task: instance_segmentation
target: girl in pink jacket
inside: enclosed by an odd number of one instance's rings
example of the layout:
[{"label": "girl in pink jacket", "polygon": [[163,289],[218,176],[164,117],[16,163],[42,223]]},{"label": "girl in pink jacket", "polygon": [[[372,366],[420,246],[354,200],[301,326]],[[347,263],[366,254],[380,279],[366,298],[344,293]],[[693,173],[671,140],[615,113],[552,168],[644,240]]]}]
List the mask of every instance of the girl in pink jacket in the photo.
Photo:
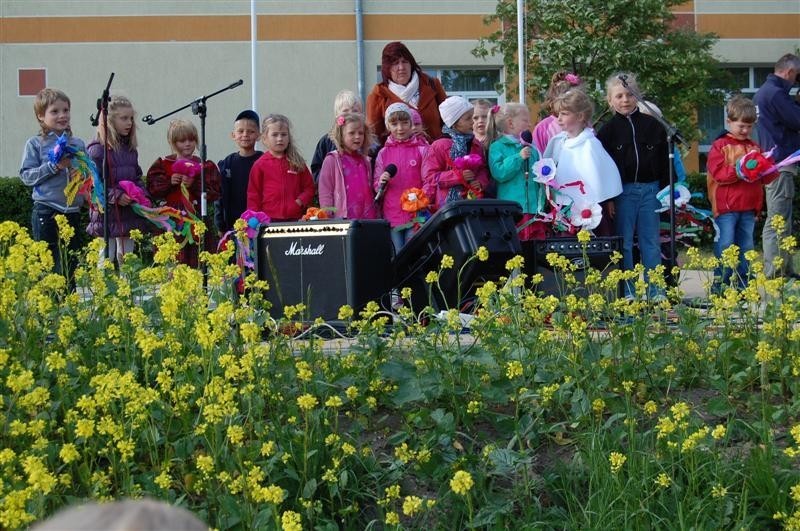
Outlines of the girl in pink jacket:
[{"label": "girl in pink jacket", "polygon": [[[389,136],[384,146],[377,155],[374,174],[379,177],[375,180],[374,188],[382,206],[383,218],[387,220],[392,228],[391,236],[396,252],[406,243],[413,233],[408,225],[414,217],[413,213],[401,209],[401,197],[404,191],[410,188],[422,188],[422,165],[423,157],[429,145],[422,135],[414,134],[410,107],[404,103],[397,102],[390,105],[385,112],[385,123]],[[385,169],[393,166],[394,173]]]},{"label": "girl in pink jacket", "polygon": [[374,200],[371,162],[366,154],[372,142],[373,137],[366,125],[365,117],[361,114],[347,113],[338,117],[330,135],[336,147],[335,151],[328,153],[323,162],[319,176],[318,190],[320,207],[332,212],[332,217],[345,219],[378,219],[380,215],[378,204]]},{"label": "girl in pink jacket", "polygon": [[433,210],[437,210],[448,203],[459,200],[483,197],[483,193],[489,184],[489,174],[483,154],[482,144],[474,138],[472,127],[473,105],[461,96],[450,96],[439,107],[441,117],[445,124],[443,137],[435,141],[426,152],[423,163],[423,189],[434,204]]}]

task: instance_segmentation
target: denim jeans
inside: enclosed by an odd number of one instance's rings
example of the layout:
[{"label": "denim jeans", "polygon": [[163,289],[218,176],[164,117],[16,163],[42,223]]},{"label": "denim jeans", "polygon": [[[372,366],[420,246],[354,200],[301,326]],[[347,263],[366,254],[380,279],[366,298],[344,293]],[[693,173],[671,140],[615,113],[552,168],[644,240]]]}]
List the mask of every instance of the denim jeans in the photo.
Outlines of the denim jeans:
[{"label": "denim jeans", "polygon": [[[784,276],[791,274],[793,270],[791,261],[792,257],[779,249],[781,240],[791,234],[792,228],[792,208],[795,191],[794,179],[798,169],[797,165],[783,167],[776,181],[765,185],[765,196],[767,211],[767,216],[762,233],[762,238],[764,265],[764,272],[767,277]],[[772,226],[771,219],[776,215],[781,215],[785,220],[784,230],[778,234]],[[783,264],[781,268],[774,268],[773,260],[780,255],[783,259]]]},{"label": "denim jeans", "polygon": [[406,244],[411,237],[412,237],[413,233],[411,228],[405,228],[407,229],[398,230],[392,229],[390,233],[395,252],[395,254],[399,253],[400,249]]},{"label": "denim jeans", "polygon": [[[755,211],[745,211],[743,212],[731,212],[719,215],[714,220],[717,232],[714,244],[714,253],[718,259],[722,257],[722,252],[733,244],[737,245],[740,250],[738,264],[736,268],[738,286],[743,287],[747,285],[749,266],[744,256],[747,251],[754,249]],[[721,282],[722,286],[730,285],[733,270],[720,264],[715,270],[715,284]]]},{"label": "denim jeans", "polygon": [[55,218],[60,212],[44,204],[34,203],[31,216],[33,240],[46,242],[53,257],[54,264],[53,271],[65,275],[71,282],[77,263],[77,252],[79,251],[78,236],[80,221],[79,213],[64,214],[72,228],[75,229],[75,234],[72,238],[67,249],[68,261],[63,262],[59,245],[58,227]]},{"label": "denim jeans", "polygon": [[[623,267],[626,271],[634,268],[633,257],[634,234],[637,238],[642,262],[645,269],[645,281],[649,280],[648,272],[661,264],[660,232],[660,221],[659,214],[655,211],[662,206],[656,196],[660,188],[658,182],[632,183],[623,184],[623,192],[615,199],[616,207],[616,213],[615,220],[617,233],[622,237],[623,255]],[[626,282],[624,287],[626,296],[635,294],[632,283]],[[659,292],[654,289],[649,289],[648,296],[655,296]]]}]

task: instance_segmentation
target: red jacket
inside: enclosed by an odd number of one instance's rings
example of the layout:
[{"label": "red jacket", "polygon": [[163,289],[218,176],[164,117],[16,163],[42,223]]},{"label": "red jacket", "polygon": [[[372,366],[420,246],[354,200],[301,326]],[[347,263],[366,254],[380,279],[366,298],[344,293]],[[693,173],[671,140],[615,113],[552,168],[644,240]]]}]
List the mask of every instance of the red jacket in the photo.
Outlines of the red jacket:
[{"label": "red jacket", "polygon": [[[419,100],[416,108],[420,114],[427,134],[432,139],[438,139],[442,133],[442,123],[438,108],[439,104],[445,100],[447,95],[438,79],[423,74],[419,75]],[[388,136],[385,124],[384,114],[389,105],[396,102],[403,102],[400,98],[390,90],[387,83],[377,83],[367,98],[366,113],[368,126],[370,126],[382,145]]]},{"label": "red jacket", "polygon": [[[290,169],[288,160],[284,157],[277,158],[267,151],[255,162],[250,172],[247,194],[247,209],[264,212],[274,221],[295,221],[301,218],[313,200],[315,193],[314,181],[307,166],[300,173]],[[297,205],[298,198],[303,205]]]},{"label": "red jacket", "polygon": [[777,172],[763,178],[756,182],[752,183],[742,180],[737,176],[735,168],[736,161],[749,152],[755,150],[761,151],[759,147],[752,139],[738,140],[728,133],[714,140],[708,154],[707,165],[707,183],[709,199],[711,203],[714,217],[731,212],[755,211],[756,215],[760,213],[763,206],[763,185],[771,182],[778,176]]},{"label": "red jacket", "polygon": [[[188,189],[191,205],[184,205],[181,185],[171,184],[171,178],[173,174],[172,167],[177,156],[173,154],[156,160],[151,166],[147,174],[147,188],[153,199],[165,201],[167,205],[180,210],[186,210],[199,215],[200,211],[199,205],[201,192],[201,184],[199,175],[195,177]],[[208,202],[216,201],[220,195],[220,174],[214,162],[207,160],[204,165],[205,188]],[[201,159],[193,155],[192,160],[199,163]]]},{"label": "red jacket", "polygon": [[[458,172],[453,169],[453,162],[450,156],[450,151],[453,141],[449,136],[437,140],[428,148],[423,159],[422,169],[423,189],[433,204],[436,211],[444,205],[449,191],[453,186],[462,185],[462,180]],[[475,179],[480,183],[481,189],[485,191],[489,184],[489,172],[484,160],[484,164],[475,171]],[[478,140],[473,138],[469,154],[478,154],[484,156],[483,146]]]}]

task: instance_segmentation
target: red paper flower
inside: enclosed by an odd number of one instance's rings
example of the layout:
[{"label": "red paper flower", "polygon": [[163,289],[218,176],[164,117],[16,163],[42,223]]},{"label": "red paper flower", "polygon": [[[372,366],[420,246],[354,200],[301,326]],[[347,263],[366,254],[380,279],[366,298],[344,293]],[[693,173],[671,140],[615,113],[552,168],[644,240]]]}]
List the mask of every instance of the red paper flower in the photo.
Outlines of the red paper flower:
[{"label": "red paper flower", "polygon": [[427,209],[430,205],[429,199],[423,190],[419,188],[411,188],[404,191],[401,195],[401,209],[404,211],[414,213]]},{"label": "red paper flower", "polygon": [[327,211],[321,208],[313,207],[309,207],[304,215],[301,219],[305,221],[313,221],[325,219],[330,219]]}]

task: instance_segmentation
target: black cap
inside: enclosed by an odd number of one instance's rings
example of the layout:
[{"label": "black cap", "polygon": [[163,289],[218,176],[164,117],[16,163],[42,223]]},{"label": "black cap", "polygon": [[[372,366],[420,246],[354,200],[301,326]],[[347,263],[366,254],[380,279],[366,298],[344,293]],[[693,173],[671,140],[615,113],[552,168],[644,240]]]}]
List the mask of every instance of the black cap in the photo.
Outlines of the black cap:
[{"label": "black cap", "polygon": [[255,111],[247,109],[241,112],[236,116],[235,122],[243,119],[250,120],[254,122],[258,125],[260,124],[260,120],[258,115]]}]

